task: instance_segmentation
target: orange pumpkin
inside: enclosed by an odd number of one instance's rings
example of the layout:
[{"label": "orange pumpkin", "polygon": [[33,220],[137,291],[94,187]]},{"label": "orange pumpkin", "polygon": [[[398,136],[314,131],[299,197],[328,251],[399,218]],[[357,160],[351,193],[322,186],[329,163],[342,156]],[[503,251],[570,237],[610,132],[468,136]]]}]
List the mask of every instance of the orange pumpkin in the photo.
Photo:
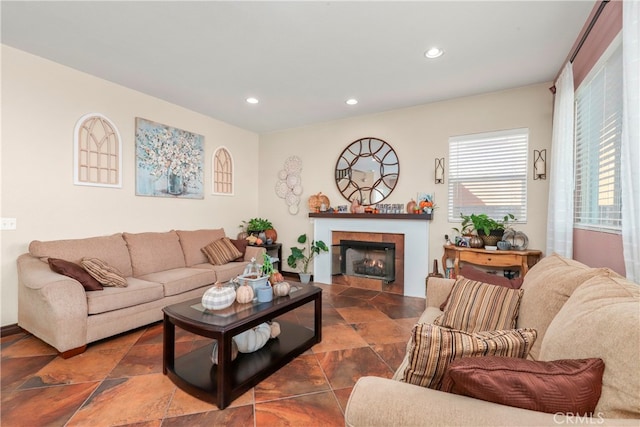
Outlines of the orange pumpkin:
[{"label": "orange pumpkin", "polygon": [[276,269],[270,276],[270,282],[273,284],[279,283],[284,281],[283,275],[279,272]]}]

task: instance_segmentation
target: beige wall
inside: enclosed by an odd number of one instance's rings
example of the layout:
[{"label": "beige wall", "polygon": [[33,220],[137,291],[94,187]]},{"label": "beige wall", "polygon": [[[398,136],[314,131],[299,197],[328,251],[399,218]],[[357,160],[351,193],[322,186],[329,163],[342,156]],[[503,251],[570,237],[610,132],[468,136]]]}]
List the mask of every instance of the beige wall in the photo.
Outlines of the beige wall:
[{"label": "beige wall", "polygon": [[[2,101],[1,216],[17,218],[17,231],[1,231],[1,311],[2,326],[17,323],[17,284],[16,257],[26,251],[30,241],[85,237],[125,231],[134,232],[223,227],[229,235],[236,235],[241,218],[249,218],[258,214],[256,154],[258,149],[258,135],[154,98],[6,46],[2,46]],[[141,197],[135,195],[135,117],[141,117],[203,135],[205,139],[205,200]],[[77,119],[89,112],[103,113],[119,128],[123,145],[123,185],[121,189],[79,186],[73,185],[73,132]],[[235,158],[235,197],[211,195],[211,154],[220,145],[226,146]]]},{"label": "beige wall", "polygon": [[[406,203],[419,192],[434,192],[436,202],[440,207],[436,212],[430,228],[429,260],[423,260],[431,266],[434,258],[441,259],[445,234],[452,234],[451,228],[457,225],[447,222],[447,185],[434,185],[434,158],[448,156],[448,136],[514,128],[529,127],[529,157],[534,149],[550,149],[552,118],[552,95],[548,89],[549,82],[511,90],[470,97],[456,99],[373,115],[314,125],[260,136],[260,213],[271,220],[278,231],[279,239],[283,244],[283,258],[290,253],[289,247],[294,245],[298,235],[306,232],[310,236],[314,227],[308,217],[307,201],[310,195],[321,192],[328,196],[332,206],[347,203],[338,191],[332,174],[341,151],[354,140],[369,136],[381,138],[394,147],[400,159],[400,177],[397,187],[385,203]],[[526,224],[518,224],[516,228],[525,232],[530,237],[530,248],[544,249],[546,245],[546,228],[548,180],[533,180],[529,172],[528,189],[528,220]],[[282,169],[285,159],[292,155],[299,156],[303,161],[302,181],[304,192],[298,215],[290,215],[283,200],[277,197],[274,190],[278,170]]]}]

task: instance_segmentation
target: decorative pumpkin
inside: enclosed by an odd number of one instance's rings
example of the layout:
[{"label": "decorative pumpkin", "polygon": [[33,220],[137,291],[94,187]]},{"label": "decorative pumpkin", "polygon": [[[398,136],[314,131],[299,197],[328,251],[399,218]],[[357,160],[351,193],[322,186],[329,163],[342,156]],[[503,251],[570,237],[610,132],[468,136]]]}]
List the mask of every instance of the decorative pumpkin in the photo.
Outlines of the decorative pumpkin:
[{"label": "decorative pumpkin", "polygon": [[265,230],[265,234],[267,239],[271,239],[273,244],[274,243],[277,241],[277,232],[274,228]]},{"label": "decorative pumpkin", "polygon": [[415,202],[416,201],[412,199],[407,203],[406,208],[406,212],[409,213],[414,213],[414,212],[416,209],[417,203]]},{"label": "decorative pumpkin", "polygon": [[236,298],[236,292],[232,286],[222,286],[221,282],[217,281],[212,288],[208,289],[204,294],[202,298],[202,304],[206,309],[213,310],[219,310],[231,306]]},{"label": "decorative pumpkin", "polygon": [[243,332],[233,337],[232,339],[237,345],[239,353],[250,353],[258,350],[263,347],[270,338],[271,334],[271,328],[269,324],[265,322],[256,327]]},{"label": "decorative pumpkin", "polygon": [[[212,350],[211,359],[214,365],[218,365],[218,342],[217,340],[213,340],[213,345]],[[236,343],[232,339],[232,354],[231,359],[234,360],[237,358],[238,352],[238,347]]]},{"label": "decorative pumpkin", "polygon": [[254,297],[254,292],[252,287],[246,283],[240,286],[239,286],[236,292],[236,299],[240,304],[248,303],[252,301]]},{"label": "decorative pumpkin", "polygon": [[288,295],[290,291],[290,284],[287,282],[282,281],[273,285],[273,292],[275,296],[279,297]]},{"label": "decorative pumpkin", "polygon": [[279,272],[276,269],[270,276],[269,280],[272,284],[273,285],[284,281],[283,275]]}]

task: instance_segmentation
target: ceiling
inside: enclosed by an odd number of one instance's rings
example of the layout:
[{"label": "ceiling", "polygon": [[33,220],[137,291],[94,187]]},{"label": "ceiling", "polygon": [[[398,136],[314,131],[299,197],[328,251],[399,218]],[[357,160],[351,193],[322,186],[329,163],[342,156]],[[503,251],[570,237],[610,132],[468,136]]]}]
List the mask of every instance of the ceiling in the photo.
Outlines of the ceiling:
[{"label": "ceiling", "polygon": [[[1,1],[1,43],[34,54],[257,133],[268,132],[544,82],[554,80],[596,1],[394,1],[326,2],[164,1],[68,1]],[[427,60],[423,53],[435,44],[443,48],[446,54],[436,60]],[[253,105],[244,102],[247,97],[257,97],[260,103]],[[346,99],[358,98],[358,105],[346,105]]]}]

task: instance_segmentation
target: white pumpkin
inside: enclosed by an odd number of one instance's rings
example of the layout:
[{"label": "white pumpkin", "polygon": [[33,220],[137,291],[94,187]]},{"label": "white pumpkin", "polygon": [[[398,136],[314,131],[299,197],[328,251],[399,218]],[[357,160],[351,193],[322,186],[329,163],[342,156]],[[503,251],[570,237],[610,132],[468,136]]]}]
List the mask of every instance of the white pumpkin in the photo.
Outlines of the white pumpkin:
[{"label": "white pumpkin", "polygon": [[253,300],[254,296],[254,292],[252,287],[245,283],[245,284],[242,285],[238,287],[236,294],[237,301],[242,304],[251,302]]},{"label": "white pumpkin", "polygon": [[[213,345],[212,350],[211,359],[214,365],[218,365],[218,342],[217,340],[213,340]],[[238,354],[238,348],[236,343],[232,339],[232,358],[231,356],[232,361],[236,359]]]},{"label": "white pumpkin", "polygon": [[211,310],[220,310],[231,306],[235,300],[236,296],[236,292],[232,286],[222,286],[221,282],[216,282],[214,286],[205,292],[202,298],[202,304],[204,308]]},{"label": "white pumpkin", "polygon": [[239,353],[250,353],[258,350],[264,346],[270,338],[271,334],[271,326],[267,323],[262,323],[256,327],[243,332],[233,337],[232,339],[237,345]]},{"label": "white pumpkin", "polygon": [[290,284],[287,282],[280,282],[273,285],[273,291],[274,295],[279,297],[288,295],[290,291]]}]

